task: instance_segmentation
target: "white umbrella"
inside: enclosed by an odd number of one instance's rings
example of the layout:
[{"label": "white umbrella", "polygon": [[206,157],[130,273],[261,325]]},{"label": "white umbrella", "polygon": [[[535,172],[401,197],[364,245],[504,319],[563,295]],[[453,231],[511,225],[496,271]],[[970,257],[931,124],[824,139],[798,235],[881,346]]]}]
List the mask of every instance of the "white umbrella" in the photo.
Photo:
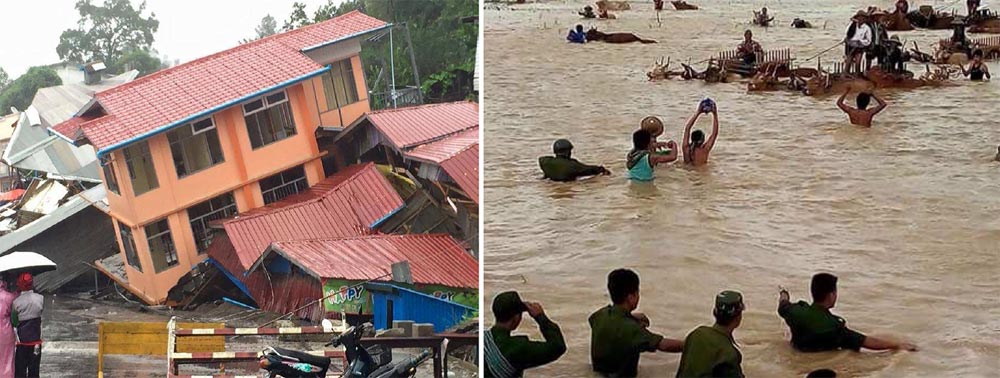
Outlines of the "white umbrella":
[{"label": "white umbrella", "polygon": [[46,257],[34,252],[13,252],[0,257],[0,272],[16,271],[19,272],[26,271],[36,275],[40,273],[57,269],[56,264]]}]

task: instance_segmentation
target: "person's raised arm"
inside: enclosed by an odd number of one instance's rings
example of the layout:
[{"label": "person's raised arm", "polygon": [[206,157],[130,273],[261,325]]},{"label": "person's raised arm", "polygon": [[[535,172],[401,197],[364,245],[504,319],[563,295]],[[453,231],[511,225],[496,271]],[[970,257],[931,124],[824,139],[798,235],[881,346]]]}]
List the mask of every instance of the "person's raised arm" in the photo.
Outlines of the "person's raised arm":
[{"label": "person's raised arm", "polygon": [[783,288],[780,288],[779,295],[778,312],[779,316],[783,317],[787,316],[788,311],[791,306],[790,296],[787,290]]},{"label": "person's raised arm", "polygon": [[520,349],[517,358],[522,369],[540,366],[555,361],[565,353],[566,347],[564,339],[560,328],[545,315],[540,304],[531,302],[525,302],[528,314],[537,322],[545,342],[530,341]]},{"label": "person's raised arm", "polygon": [[917,351],[918,349],[916,345],[904,342],[897,342],[878,338],[871,336],[866,336],[862,346],[867,349],[874,350],[898,350]]},{"label": "person's raised arm", "polygon": [[678,156],[678,151],[677,146],[675,142],[671,140],[665,143],[665,147],[669,149],[669,153],[665,154],[651,153],[649,158],[651,165],[655,166],[656,164],[673,162],[677,160]]},{"label": "person's raised arm", "polygon": [[875,99],[878,104],[876,108],[872,110],[872,114],[873,116],[879,113],[884,110],[887,106],[887,103],[882,99],[873,93],[872,92],[872,97]]},{"label": "person's raised arm", "polygon": [[984,73],[987,80],[991,80],[991,75],[988,69],[987,65],[983,64],[982,63],[981,67]]},{"label": "person's raised arm", "polygon": [[839,108],[846,113],[849,113],[851,109],[845,103],[846,96],[850,93],[850,88],[847,88],[840,98],[838,99],[837,104],[838,108]]},{"label": "person's raised arm", "polygon": [[719,130],[719,122],[717,110],[717,106],[713,106],[712,110],[713,120],[713,128],[712,135],[707,139],[705,147],[707,151],[711,151],[718,136]]},{"label": "person's raised arm", "polygon": [[674,353],[682,353],[684,346],[684,340],[679,340],[663,337],[656,348],[660,351]]},{"label": "person's raised arm", "polygon": [[689,120],[685,127],[684,136],[682,143],[682,148],[686,153],[689,149],[690,141],[690,134],[691,130],[700,114],[700,105],[699,108],[693,116]]}]

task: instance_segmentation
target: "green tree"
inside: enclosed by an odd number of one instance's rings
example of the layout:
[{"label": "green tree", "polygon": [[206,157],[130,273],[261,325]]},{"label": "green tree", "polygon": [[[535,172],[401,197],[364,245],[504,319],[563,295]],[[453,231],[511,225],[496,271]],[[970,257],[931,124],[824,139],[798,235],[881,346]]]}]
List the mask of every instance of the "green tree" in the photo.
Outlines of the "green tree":
[{"label": "green tree", "polygon": [[126,51],[117,63],[118,71],[122,72],[134,69],[139,71],[139,77],[144,76],[159,70],[165,68],[165,63],[160,58],[156,56],[154,50],[146,50],[137,49]]},{"label": "green tree", "polygon": [[0,91],[7,87],[6,86],[10,84],[10,80],[8,75],[6,71],[1,67],[0,68]]},{"label": "green tree", "polygon": [[261,23],[255,30],[256,34],[256,38],[259,39],[276,34],[277,32],[277,25],[276,20],[269,14],[262,18]]},{"label": "green tree", "polygon": [[112,73],[117,73],[122,71],[119,61],[129,52],[149,50],[154,40],[154,34],[158,29],[159,23],[152,12],[148,17],[141,16],[146,8],[146,2],[142,1],[137,9],[132,6],[130,0],[105,0],[103,5],[95,5],[89,0],[80,0],[75,4],[80,16],[76,29],[67,29],[61,34],[57,52],[61,59],[79,62],[102,60]]},{"label": "green tree", "polygon": [[[315,22],[320,22],[358,9],[370,16],[397,24],[406,23],[410,30],[414,52],[414,59],[422,82],[417,84],[431,101],[452,101],[470,97],[472,90],[471,82],[475,63],[475,52],[478,35],[478,24],[461,22],[463,18],[479,15],[478,2],[473,0],[433,0],[417,1],[395,0],[346,0],[338,5],[331,1],[318,8],[311,21],[307,17],[302,3],[295,3],[292,14],[285,25],[288,30]],[[413,71],[402,28],[393,31],[393,59],[395,63],[395,77],[397,85],[413,82]],[[373,86],[379,69],[371,63],[378,62],[388,64],[389,50],[388,37],[384,37],[376,44],[370,44],[362,51],[362,60],[369,64],[365,68],[369,84]],[[370,88],[374,91],[380,91],[384,88]],[[385,85],[385,80],[379,86]]]},{"label": "green tree", "polygon": [[22,111],[30,105],[37,90],[43,88],[54,86],[62,84],[62,81],[55,71],[47,67],[31,67],[26,73],[15,80],[0,92],[0,115],[5,115],[10,113],[10,108],[14,107]]},{"label": "green tree", "polygon": [[293,10],[288,20],[286,20],[282,28],[285,31],[289,31],[297,28],[302,26],[310,24],[311,22],[305,11],[305,4],[297,2],[293,3]]}]

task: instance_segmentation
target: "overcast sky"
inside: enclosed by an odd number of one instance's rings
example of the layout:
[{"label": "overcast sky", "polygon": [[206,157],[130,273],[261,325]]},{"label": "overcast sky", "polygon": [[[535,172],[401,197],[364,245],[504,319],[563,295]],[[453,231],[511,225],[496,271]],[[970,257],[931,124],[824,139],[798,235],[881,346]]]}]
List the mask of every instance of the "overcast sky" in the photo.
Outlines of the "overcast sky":
[{"label": "overcast sky", "polygon": [[[161,56],[165,55],[172,61],[178,58],[182,63],[238,45],[240,40],[254,36],[254,30],[264,16],[270,14],[276,19],[279,29],[291,12],[293,0],[147,0],[147,9],[144,16],[154,13],[160,24],[152,46]],[[61,33],[66,29],[75,28],[80,15],[75,8],[76,0],[18,0],[4,2],[4,16],[0,26],[0,65],[6,71],[12,80],[27,71],[28,67],[55,63],[59,61],[56,51]],[[309,15],[328,0],[297,0],[307,5],[306,10]],[[104,0],[92,0],[96,4],[102,4]],[[133,4],[138,5],[140,0],[132,0]],[[337,4],[343,0],[332,0]]]}]

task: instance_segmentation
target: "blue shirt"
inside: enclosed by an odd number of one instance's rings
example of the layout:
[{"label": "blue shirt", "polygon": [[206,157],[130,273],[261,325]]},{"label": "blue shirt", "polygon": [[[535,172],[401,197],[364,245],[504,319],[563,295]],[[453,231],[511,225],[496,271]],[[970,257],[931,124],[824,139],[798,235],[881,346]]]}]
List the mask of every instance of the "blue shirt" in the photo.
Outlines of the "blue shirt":
[{"label": "blue shirt", "polygon": [[570,30],[569,34],[567,36],[567,40],[572,43],[585,43],[586,41],[586,37],[585,33],[581,32],[577,32],[574,30]]},{"label": "blue shirt", "polygon": [[654,179],[654,173],[653,168],[649,160],[650,155],[649,151],[643,150],[634,150],[628,154],[627,158],[628,178],[632,180],[641,181],[650,181]]}]

